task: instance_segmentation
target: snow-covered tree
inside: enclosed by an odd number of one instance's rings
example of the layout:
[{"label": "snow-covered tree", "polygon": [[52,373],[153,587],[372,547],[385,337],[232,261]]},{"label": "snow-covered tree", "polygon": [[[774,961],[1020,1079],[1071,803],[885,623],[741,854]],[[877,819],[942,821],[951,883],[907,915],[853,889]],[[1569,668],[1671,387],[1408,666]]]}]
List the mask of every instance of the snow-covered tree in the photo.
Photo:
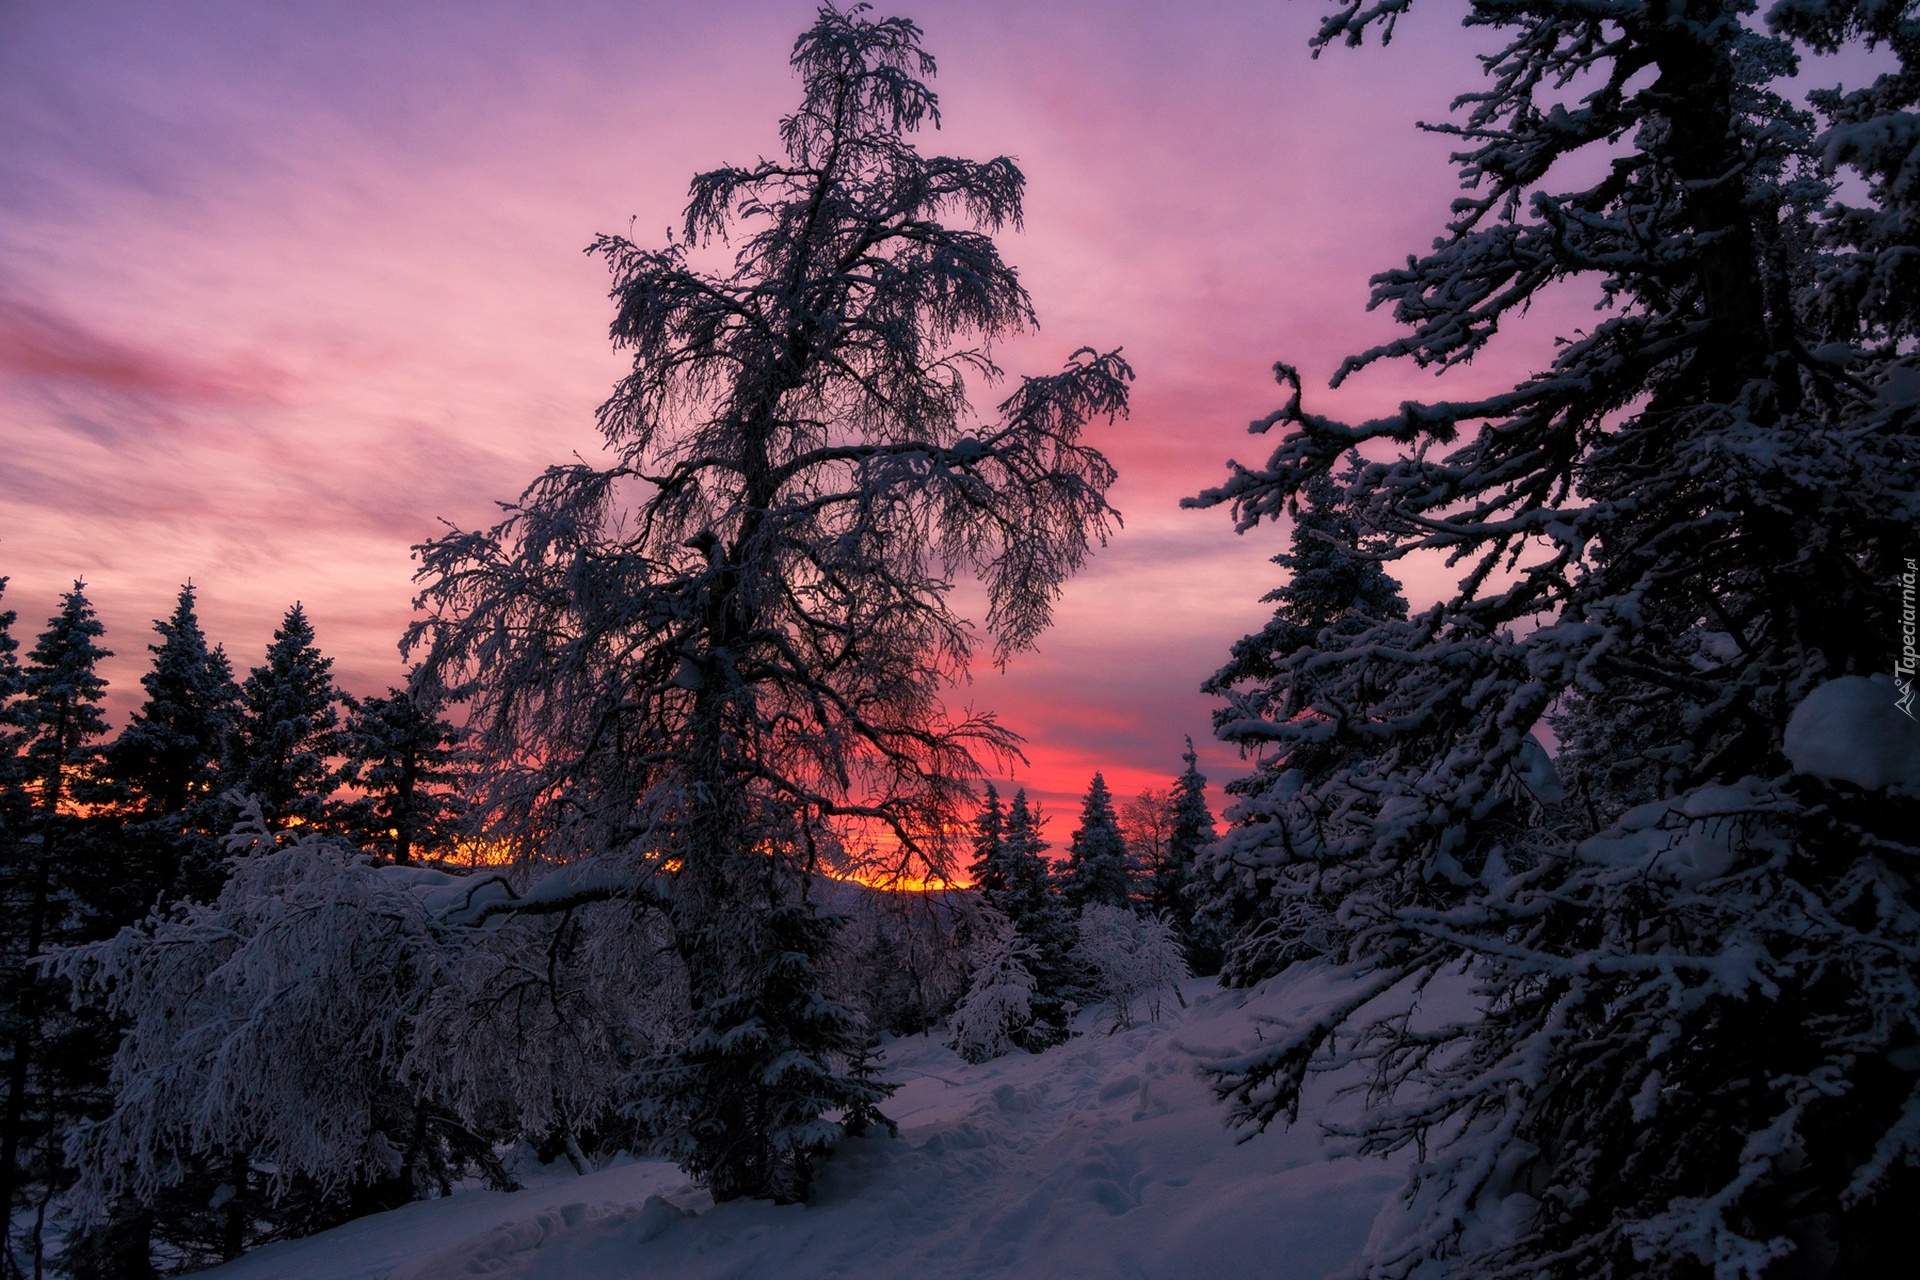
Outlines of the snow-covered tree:
[{"label": "snow-covered tree", "polygon": [[682,995],[663,914],[572,887],[532,902],[498,875],[457,876],[414,866],[381,865],[316,833],[277,847],[255,803],[231,876],[213,903],[181,903],[103,942],[61,952],[59,970],[121,1019],[127,1029],[113,1068],[114,1111],[78,1134],[82,1206],[104,1213],[128,1198],[152,1205],[210,1161],[227,1183],[222,1205],[241,1204],[231,1253],[256,1238],[248,1222],[274,1200],[309,1185],[326,1194],[399,1184],[399,1199],[445,1191],[451,1179],[480,1171],[502,1186],[509,1180],[492,1155],[494,1140],[559,1134],[561,1147],[579,1159],[578,1136],[616,1120],[625,1078],[678,1024]]},{"label": "snow-covered tree", "polygon": [[[651,1077],[710,1110],[682,1114],[674,1141],[717,1196],[798,1196],[848,1080],[843,1061],[866,1033],[839,1016],[798,1016],[817,956],[807,906],[811,873],[840,856],[850,829],[880,828],[879,845],[944,873],[972,780],[1015,739],[989,717],[949,714],[941,693],[967,670],[975,635],[948,604],[955,573],[979,573],[998,659],[1028,646],[1045,626],[1059,588],[1109,526],[1112,467],[1080,439],[1086,423],[1124,411],[1129,369],[1116,353],[1077,352],[1056,375],[1023,379],[989,419],[972,412],[967,383],[993,381],[992,342],[1032,324],[1032,304],[990,234],[1019,221],[1024,178],[1008,158],[979,162],[920,154],[909,135],[938,115],[914,24],[824,8],[792,53],[804,96],[779,129],[785,157],[696,176],[682,234],[653,249],[608,235],[593,246],[614,271],[612,339],[634,362],[598,415],[613,461],[551,468],[490,531],[453,533],[420,548],[427,619],[410,636],[430,676],[464,699],[494,767],[483,807],[537,867],[552,860],[634,854],[670,900],[694,1029]],[[702,250],[736,245],[731,269],[704,270]],[[737,1055],[736,1037],[789,1036]]]},{"label": "snow-covered tree", "polygon": [[1158,915],[1142,915],[1125,908],[1094,902],[1079,912],[1076,957],[1092,976],[1093,994],[1112,1006],[1115,1031],[1133,1027],[1136,1004],[1145,1000],[1150,1021],[1159,1021],[1163,996],[1169,991],[1181,999],[1176,985],[1190,974],[1179,941],[1169,921]]},{"label": "snow-covered tree", "polygon": [[1211,975],[1219,970],[1222,945],[1221,931],[1203,909],[1208,898],[1200,870],[1200,857],[1216,838],[1215,820],[1206,798],[1207,778],[1198,771],[1198,757],[1189,736],[1182,758],[1184,769],[1174,781],[1169,797],[1169,825],[1166,856],[1154,872],[1149,899],[1151,912],[1167,917],[1185,948],[1190,965],[1196,973]]},{"label": "snow-covered tree", "polygon": [[[26,707],[23,700],[24,676],[17,657],[19,642],[11,633],[18,612],[0,609],[0,798],[0,833],[18,833],[27,806],[23,756]],[[9,579],[0,576],[0,598],[4,596]]]},{"label": "snow-covered tree", "polygon": [[[1287,402],[1255,427],[1284,432],[1263,467],[1238,467],[1202,504],[1231,504],[1243,531],[1305,500],[1348,521],[1366,556],[1388,561],[1434,550],[1465,566],[1458,589],[1405,618],[1380,608],[1247,669],[1219,727],[1274,757],[1230,812],[1219,865],[1264,869],[1287,902],[1337,924],[1324,949],[1343,966],[1339,997],[1282,1035],[1213,1066],[1237,1122],[1262,1126],[1297,1109],[1310,1069],[1369,1064],[1376,1104],[1346,1133],[1364,1153],[1422,1144],[1426,1152],[1396,1223],[1382,1222],[1363,1269],[1371,1277],[1861,1275],[1895,1267],[1908,1250],[1900,1216],[1920,1185],[1920,1098],[1909,1047],[1920,1039],[1920,897],[1905,768],[1868,771],[1806,746],[1854,690],[1884,690],[1876,759],[1920,750],[1882,672],[1899,651],[1897,590],[1919,506],[1920,373],[1909,353],[1915,6],[1787,1],[1771,11],[1771,35],[1740,0],[1599,7],[1568,0],[1475,0],[1467,20],[1506,38],[1484,62],[1487,86],[1460,99],[1464,196],[1421,258],[1374,278],[1375,304],[1390,306],[1409,332],[1348,360],[1336,383],[1386,357],[1445,369],[1483,351],[1543,291],[1568,280],[1598,284],[1604,312],[1587,331],[1569,335],[1548,369],[1476,401],[1409,403],[1384,418],[1350,425],[1304,406],[1299,374],[1279,365]],[[1800,38],[1817,47],[1862,36],[1890,44],[1902,67],[1867,90],[1822,96],[1826,134],[1778,93]],[[1316,45],[1388,34],[1408,0],[1335,5]],[[1470,968],[1480,997],[1470,1014],[1412,1022],[1418,1000],[1441,974]],[[1874,206],[1867,217],[1832,205],[1817,163],[1860,166]],[[1602,787],[1579,775],[1619,742],[1638,762]],[[1533,730],[1559,710],[1567,797]],[[1591,186],[1555,191],[1547,179],[1592,174]]]},{"label": "snow-covered tree", "polygon": [[107,752],[112,777],[126,787],[141,810],[152,815],[179,814],[217,791],[220,784],[220,766],[236,716],[239,695],[224,648],[208,645],[196,614],[194,587],[182,586],[172,618],[154,621],[162,642],[147,646],[154,657],[153,668],[140,680],[147,696]]},{"label": "snow-covered tree", "polygon": [[343,697],[331,678],[332,661],[317,649],[314,630],[299,602],[289,609],[268,648],[264,664],[253,669],[241,687],[241,705],[237,728],[230,738],[235,786],[259,801],[270,822],[282,827],[294,821],[313,822],[325,816],[338,776],[338,760],[345,748],[340,713]]},{"label": "snow-covered tree", "polygon": [[983,804],[974,820],[973,860],[967,868],[974,886],[988,903],[998,910],[1005,910],[1001,900],[1008,895],[1016,878],[1008,863],[1005,836],[1005,812],[994,783],[987,782]]},{"label": "snow-covered tree", "polygon": [[1051,845],[1043,836],[1044,817],[1022,789],[1017,790],[1007,812],[1004,845],[1009,884],[1007,894],[994,906],[1010,920],[1026,953],[1023,962],[1036,981],[1031,1006],[1033,1021],[1021,1046],[1035,1052],[1068,1039],[1072,1017],[1084,994],[1084,977],[1071,954],[1075,940],[1073,918],[1057,890],[1051,861],[1046,854]]},{"label": "snow-covered tree", "polygon": [[979,956],[967,991],[949,1022],[951,1046],[969,1062],[981,1063],[1028,1045],[1032,1039],[1036,982],[1026,963],[1032,954],[1020,934],[1003,915],[988,909],[979,939]]},{"label": "snow-covered tree", "polygon": [[1095,772],[1083,801],[1081,821],[1070,840],[1068,854],[1061,878],[1061,899],[1075,911],[1093,902],[1126,909],[1131,903],[1139,870],[1130,853],[1113,806],[1111,793],[1100,773]]},{"label": "snow-covered tree", "polygon": [[430,688],[389,689],[387,696],[352,700],[344,736],[346,760],[343,778],[364,793],[343,809],[344,824],[361,847],[376,850],[403,864],[418,856],[443,857],[450,853],[468,811],[464,792],[472,783],[473,759],[466,749],[467,733],[445,720],[441,695]]},{"label": "snow-covered tree", "polygon": [[[1236,812],[1242,824],[1260,825],[1271,820],[1264,800],[1290,798],[1305,777],[1323,778],[1337,766],[1363,758],[1364,750],[1340,732],[1338,719],[1354,701],[1340,690],[1318,698],[1316,655],[1366,634],[1377,621],[1405,619],[1407,606],[1356,516],[1341,507],[1341,491],[1328,473],[1314,473],[1287,507],[1293,517],[1289,551],[1274,557],[1290,578],[1262,599],[1274,605],[1274,615],[1262,631],[1235,643],[1231,659],[1204,687],[1229,699],[1215,715],[1217,736],[1260,758],[1256,773],[1229,783],[1229,794],[1250,797]],[[1232,987],[1250,985],[1275,973],[1296,957],[1323,954],[1340,936],[1336,904],[1302,864],[1292,861],[1284,829],[1277,840],[1241,837],[1209,847],[1196,872],[1194,887],[1200,919],[1219,942],[1221,980]],[[1285,749],[1262,755],[1274,743],[1266,726],[1276,722],[1291,725]],[[1348,455],[1347,480],[1354,480],[1359,459]]]}]

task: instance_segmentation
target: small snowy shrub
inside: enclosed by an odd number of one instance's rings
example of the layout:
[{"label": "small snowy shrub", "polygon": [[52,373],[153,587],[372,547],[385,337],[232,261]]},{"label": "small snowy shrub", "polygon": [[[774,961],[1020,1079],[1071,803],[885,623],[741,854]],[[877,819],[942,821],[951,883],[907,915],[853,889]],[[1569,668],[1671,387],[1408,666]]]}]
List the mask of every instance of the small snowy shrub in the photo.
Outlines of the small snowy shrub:
[{"label": "small snowy shrub", "polygon": [[279,850],[244,832],[234,843],[252,845],[213,904],[188,903],[57,958],[57,968],[127,1028],[112,1068],[113,1112],[78,1132],[71,1146],[82,1170],[81,1199],[103,1208],[129,1194],[144,1200],[183,1177],[183,1157],[244,1151],[257,1169],[270,1169],[276,1196],[303,1177],[329,1188],[411,1175],[417,1183],[445,1182],[447,1145],[491,1157],[483,1134],[570,1135],[612,1112],[612,1091],[637,1053],[671,1026],[684,984],[659,962],[658,924],[623,902],[590,903],[551,916],[487,914],[513,892],[497,875],[456,876],[415,866],[380,866],[315,834]]},{"label": "small snowy shrub", "polygon": [[1149,1021],[1159,1021],[1162,993],[1176,989],[1176,984],[1189,973],[1171,925],[1161,916],[1140,916],[1121,908],[1091,902],[1080,913],[1076,958],[1092,972],[1096,992],[1114,1007],[1115,1031],[1133,1026],[1135,1002],[1146,999]]},{"label": "small snowy shrub", "polygon": [[996,913],[983,910],[981,960],[967,992],[950,1020],[952,1047],[970,1062],[980,1063],[1010,1052],[1033,1022],[1032,1004],[1036,983],[1025,962],[1026,948],[1010,923]]}]

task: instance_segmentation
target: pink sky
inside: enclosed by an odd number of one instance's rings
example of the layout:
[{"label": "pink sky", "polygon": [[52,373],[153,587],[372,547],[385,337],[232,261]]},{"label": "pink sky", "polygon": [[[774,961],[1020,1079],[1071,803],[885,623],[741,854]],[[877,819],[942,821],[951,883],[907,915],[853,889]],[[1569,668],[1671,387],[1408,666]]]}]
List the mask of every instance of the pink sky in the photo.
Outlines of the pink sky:
[{"label": "pink sky", "polygon": [[[785,57],[812,4],[352,4],[52,5],[0,7],[0,563],[29,642],[67,584],[82,576],[108,628],[116,725],[136,701],[151,626],[189,576],[199,588],[203,622],[245,671],[292,600],[303,600],[347,690],[374,692],[401,675],[396,641],[411,612],[409,547],[441,527],[482,523],[545,464],[597,446],[591,413],[623,366],[609,349],[603,269],[580,250],[600,230],[652,241],[677,219],[692,172],[773,152],[775,121],[797,96]],[[1242,766],[1208,737],[1211,704],[1196,687],[1264,616],[1283,527],[1235,538],[1226,513],[1180,511],[1177,500],[1220,480],[1226,458],[1265,459],[1244,425],[1277,404],[1268,367],[1286,357],[1322,383],[1343,355],[1392,333],[1388,318],[1364,312],[1367,275],[1427,246],[1455,190],[1444,141],[1415,132],[1478,75],[1452,5],[1418,6],[1391,48],[1307,55],[1314,3],[1070,4],[977,0],[880,7],[918,20],[939,63],[945,126],[924,149],[1017,157],[1029,179],[1028,229],[1001,242],[1034,294],[1044,328],[1003,353],[1010,373],[1050,371],[1076,345],[1123,346],[1139,373],[1133,417],[1095,439],[1117,463],[1126,528],[1067,591],[1053,632],[1002,676],[984,665],[962,699],[994,709],[1030,739],[1031,766],[1016,779],[1044,799],[1063,841],[1080,791],[1097,768],[1122,796],[1171,777],[1188,733],[1217,782]],[[1365,414],[1437,388],[1411,367],[1375,370],[1319,404]],[[1546,353],[1537,325],[1445,388],[1450,395],[1497,384]],[[1450,575],[1420,565],[1408,588],[1422,602]]]}]

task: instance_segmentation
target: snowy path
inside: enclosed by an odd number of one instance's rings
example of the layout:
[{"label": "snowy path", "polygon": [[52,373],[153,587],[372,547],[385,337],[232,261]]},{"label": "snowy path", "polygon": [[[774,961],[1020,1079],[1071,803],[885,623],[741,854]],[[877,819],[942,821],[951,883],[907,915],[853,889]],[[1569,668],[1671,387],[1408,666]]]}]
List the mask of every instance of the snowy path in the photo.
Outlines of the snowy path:
[{"label": "snowy path", "polygon": [[270,1247],[206,1275],[221,1280],[448,1280],[484,1275],[519,1280],[612,1280],[627,1277],[756,1280],[936,1278],[987,1275],[1143,1280],[1318,1278],[1352,1260],[1404,1169],[1378,1162],[1328,1161],[1315,1125],[1306,1123],[1238,1144],[1222,1125],[1223,1111],[1193,1071],[1194,1050],[1233,1048],[1253,1039],[1252,1015],[1285,1016],[1320,985],[1310,971],[1251,993],[1221,992],[1208,980],[1187,983],[1188,1010],[1169,1003],[1160,1022],[1110,1036],[1098,1027],[1041,1056],[1017,1054],[975,1067],[925,1037],[890,1044],[889,1073],[903,1085],[886,1109],[901,1125],[901,1138],[850,1141],[832,1158],[810,1207],[739,1203],[716,1207],[668,1164],[643,1160],[580,1178],[560,1175],[516,1195],[476,1192],[406,1207],[306,1240]]}]

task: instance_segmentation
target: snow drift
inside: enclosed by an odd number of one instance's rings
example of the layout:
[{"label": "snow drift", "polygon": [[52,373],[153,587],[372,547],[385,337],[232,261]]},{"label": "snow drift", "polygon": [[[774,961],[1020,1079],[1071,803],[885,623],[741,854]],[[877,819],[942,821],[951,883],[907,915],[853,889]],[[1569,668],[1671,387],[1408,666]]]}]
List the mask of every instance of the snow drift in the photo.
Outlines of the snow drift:
[{"label": "snow drift", "polygon": [[[1236,1142],[1221,1106],[1194,1070],[1197,1061],[1256,1042],[1263,1023],[1293,1021],[1326,999],[1330,980],[1319,966],[1299,966],[1250,992],[1223,991],[1207,978],[1183,983],[1186,1010],[1168,1001],[1161,1020],[1106,1035],[1099,1010],[1082,1014],[1080,1036],[1039,1055],[1020,1052],[972,1066],[933,1035],[888,1041],[886,1072],[902,1086],[885,1110],[900,1123],[901,1137],[849,1139],[825,1166],[812,1204],[802,1207],[743,1200],[716,1206],[669,1162],[636,1160],[577,1178],[562,1166],[528,1177],[529,1189],[509,1194],[476,1189],[367,1218],[307,1240],[272,1245],[207,1274],[214,1280],[446,1280],[482,1275],[515,1280],[613,1280],[631,1277],[887,1280],[991,1274],[1153,1280],[1229,1276],[1320,1277],[1356,1259],[1374,1218],[1406,1176],[1402,1161],[1335,1160],[1314,1122]],[[1322,1080],[1318,1118],[1340,1117],[1358,1107]]]}]

